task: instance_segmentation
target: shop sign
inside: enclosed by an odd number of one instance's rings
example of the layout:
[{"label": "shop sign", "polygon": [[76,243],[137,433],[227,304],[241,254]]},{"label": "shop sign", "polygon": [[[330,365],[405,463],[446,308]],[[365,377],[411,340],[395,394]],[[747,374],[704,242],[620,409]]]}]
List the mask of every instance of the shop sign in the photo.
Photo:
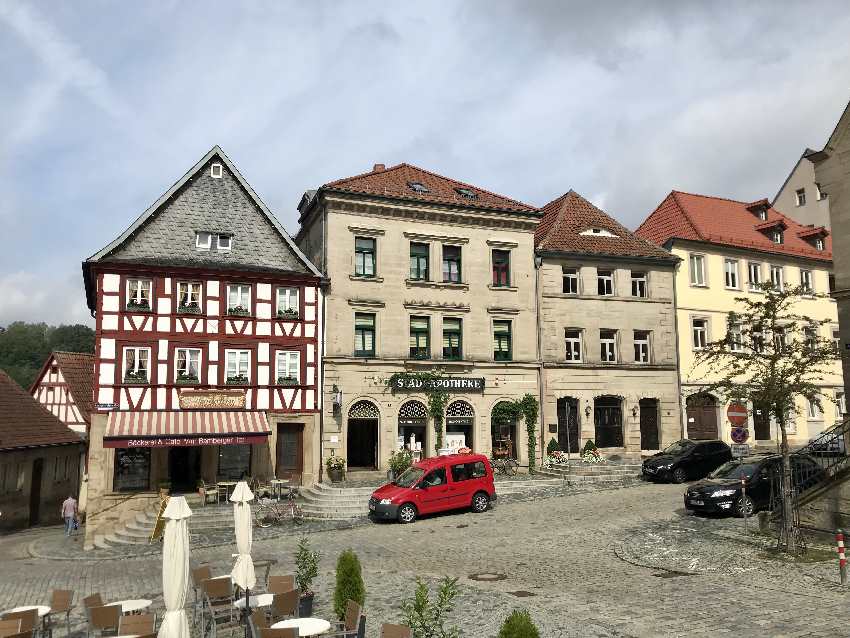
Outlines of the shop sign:
[{"label": "shop sign", "polygon": [[151,437],[116,439],[104,439],[103,448],[148,448],[171,447],[203,446],[216,445],[254,445],[266,443],[268,439],[267,435],[224,435],[220,436],[159,437]]},{"label": "shop sign", "polygon": [[244,409],[246,404],[245,390],[204,390],[184,389],[179,391],[179,404],[181,409]]},{"label": "shop sign", "polygon": [[458,392],[483,392],[485,385],[485,378],[458,377],[441,377],[426,380],[410,377],[398,376],[392,380],[392,389],[406,391],[422,391],[435,389]]}]

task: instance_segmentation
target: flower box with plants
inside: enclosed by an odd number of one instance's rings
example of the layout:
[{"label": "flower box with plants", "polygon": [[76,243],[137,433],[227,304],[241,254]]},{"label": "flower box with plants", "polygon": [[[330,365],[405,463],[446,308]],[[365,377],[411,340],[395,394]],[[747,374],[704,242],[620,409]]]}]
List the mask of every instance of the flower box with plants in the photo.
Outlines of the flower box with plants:
[{"label": "flower box with plants", "polygon": [[189,374],[178,372],[176,382],[179,385],[194,385],[198,384],[199,380],[197,374]]},{"label": "flower box with plants", "polygon": [[200,305],[196,302],[186,304],[178,306],[178,313],[187,314],[200,314],[201,310]]},{"label": "flower box with plants", "polygon": [[236,306],[232,307],[227,307],[227,314],[231,316],[250,316],[250,310],[242,306]]},{"label": "flower box with plants", "polygon": [[605,459],[592,440],[588,440],[584,446],[580,456],[583,463],[592,464],[597,464],[604,463]]},{"label": "flower box with plants", "polygon": [[151,307],[149,301],[145,300],[139,301],[128,301],[126,304],[126,310],[136,312],[151,312]]},{"label": "flower box with plants", "polygon": [[568,455],[564,452],[559,450],[555,450],[548,455],[547,460],[549,466],[564,465],[569,463],[569,459]]},{"label": "flower box with plants", "polygon": [[312,586],[314,580],[318,575],[318,568],[320,557],[320,552],[311,550],[308,538],[302,537],[298,544],[295,559],[296,572],[295,577],[296,585],[300,593],[299,608],[299,617],[312,617],[314,597]]},{"label": "flower box with plants", "polygon": [[412,465],[413,461],[413,454],[411,450],[404,448],[392,452],[388,460],[388,480],[393,481]]},{"label": "flower box with plants", "polygon": [[277,381],[278,385],[287,386],[295,386],[300,384],[297,378],[289,376],[278,376]]},{"label": "flower box with plants", "polygon": [[336,456],[333,454],[327,458],[325,463],[328,474],[332,482],[339,482],[343,480],[346,462],[344,458]]},{"label": "flower box with plants", "polygon": [[297,320],[299,317],[299,313],[297,309],[291,308],[286,309],[277,311],[277,318],[280,319]]},{"label": "flower box with plants", "polygon": [[247,376],[243,375],[236,375],[227,377],[226,382],[227,385],[247,385],[249,381],[248,380]]},{"label": "flower box with plants", "polygon": [[141,370],[136,372],[132,371],[127,371],[124,376],[124,383],[131,384],[148,384],[148,376],[146,371]]}]

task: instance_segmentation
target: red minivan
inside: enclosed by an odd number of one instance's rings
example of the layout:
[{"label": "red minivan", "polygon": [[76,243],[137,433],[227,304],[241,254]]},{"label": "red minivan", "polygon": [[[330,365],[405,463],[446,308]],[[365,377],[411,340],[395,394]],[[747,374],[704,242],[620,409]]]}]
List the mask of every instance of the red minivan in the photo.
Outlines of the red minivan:
[{"label": "red minivan", "polygon": [[497,499],[492,468],[487,457],[479,454],[456,454],[425,459],[415,463],[392,482],[384,485],[373,492],[368,504],[370,516],[380,519],[395,519],[402,523],[411,523],[420,515],[456,509],[470,508],[475,512],[485,512]]}]

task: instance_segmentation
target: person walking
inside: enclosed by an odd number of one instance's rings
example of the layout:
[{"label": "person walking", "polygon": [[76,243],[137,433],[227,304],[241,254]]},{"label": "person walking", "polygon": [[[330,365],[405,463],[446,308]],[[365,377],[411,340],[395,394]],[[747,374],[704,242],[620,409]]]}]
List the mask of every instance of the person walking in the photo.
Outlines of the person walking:
[{"label": "person walking", "polygon": [[69,495],[67,499],[62,503],[61,510],[61,514],[65,523],[65,536],[68,537],[70,536],[77,518],[77,502],[73,495]]}]

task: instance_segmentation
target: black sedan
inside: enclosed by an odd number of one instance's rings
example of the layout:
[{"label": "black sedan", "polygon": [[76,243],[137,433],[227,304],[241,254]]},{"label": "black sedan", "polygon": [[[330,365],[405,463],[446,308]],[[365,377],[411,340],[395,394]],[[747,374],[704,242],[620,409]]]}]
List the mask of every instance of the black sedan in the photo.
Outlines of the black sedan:
[{"label": "black sedan", "polygon": [[703,478],[733,457],[729,445],[719,440],[696,441],[685,439],[672,444],[662,451],[650,457],[643,462],[642,471],[643,476],[648,479],[670,481],[681,483],[692,479]]},{"label": "black sedan", "polygon": [[[690,486],[684,495],[685,509],[706,513],[731,513],[736,516],[749,516],[761,510],[769,509],[779,496],[782,457],[777,454],[766,454],[745,457],[728,462],[719,468],[706,479]],[[792,454],[791,460],[793,488],[801,493],[826,479],[826,474],[813,458],[803,454]]]}]

